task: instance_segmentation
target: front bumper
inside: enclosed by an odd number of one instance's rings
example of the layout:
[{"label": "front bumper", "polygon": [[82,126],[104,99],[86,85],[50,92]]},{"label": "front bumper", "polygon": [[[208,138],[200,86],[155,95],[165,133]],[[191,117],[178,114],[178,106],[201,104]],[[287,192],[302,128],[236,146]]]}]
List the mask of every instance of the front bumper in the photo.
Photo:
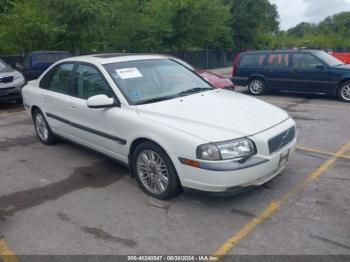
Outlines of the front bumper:
[{"label": "front bumper", "polygon": [[22,95],[21,93],[22,89],[25,84],[24,80],[23,82],[7,84],[5,85],[0,85],[0,101],[4,102],[5,101],[13,101],[22,99]]},{"label": "front bumper", "polygon": [[[295,151],[297,136],[292,141],[277,152],[270,155],[267,151],[267,147],[262,147],[261,144],[265,141],[265,146],[268,139],[294,125],[294,121],[290,120],[283,123],[278,126],[259,134],[254,135],[254,140],[258,146],[258,151],[257,155],[249,159],[245,162],[241,163],[230,161],[219,161],[216,168],[211,165],[209,169],[205,165],[203,166],[195,167],[181,163],[181,157],[173,160],[181,181],[183,187],[210,192],[231,192],[264,184],[276,176],[286,168],[289,156]],[[172,158],[177,156],[171,155]]]}]

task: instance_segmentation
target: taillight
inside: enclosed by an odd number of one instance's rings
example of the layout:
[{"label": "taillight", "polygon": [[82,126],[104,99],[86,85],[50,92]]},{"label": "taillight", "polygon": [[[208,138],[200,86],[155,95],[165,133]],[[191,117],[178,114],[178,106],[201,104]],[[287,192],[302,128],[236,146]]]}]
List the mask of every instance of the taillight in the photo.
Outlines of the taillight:
[{"label": "taillight", "polygon": [[234,59],[232,65],[232,76],[234,76],[236,74],[238,62],[240,58],[240,54],[238,53]]}]

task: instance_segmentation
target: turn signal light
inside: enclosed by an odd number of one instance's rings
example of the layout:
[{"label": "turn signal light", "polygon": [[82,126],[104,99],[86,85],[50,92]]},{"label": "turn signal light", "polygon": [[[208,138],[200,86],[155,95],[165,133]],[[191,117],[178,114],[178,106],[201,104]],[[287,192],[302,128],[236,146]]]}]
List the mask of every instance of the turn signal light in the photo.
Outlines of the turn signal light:
[{"label": "turn signal light", "polygon": [[182,159],[181,161],[183,164],[198,168],[200,167],[200,163],[198,161],[187,159]]}]

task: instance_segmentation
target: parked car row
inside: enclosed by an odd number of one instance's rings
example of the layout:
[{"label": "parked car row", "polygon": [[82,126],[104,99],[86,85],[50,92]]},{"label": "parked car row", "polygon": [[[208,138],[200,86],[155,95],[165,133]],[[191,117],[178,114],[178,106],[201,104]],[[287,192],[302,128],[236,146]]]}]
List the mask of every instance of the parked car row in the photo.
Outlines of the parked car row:
[{"label": "parked car row", "polygon": [[287,91],[309,93],[321,93],[336,96],[341,100],[345,102],[350,102],[350,65],[343,62],[331,55],[323,51],[317,50],[282,50],[262,51],[244,52],[237,56],[233,63],[232,81],[237,85],[248,86],[249,92],[253,95],[261,95],[269,91]]},{"label": "parked car row", "polygon": [[36,52],[33,52],[27,55],[24,62],[24,66],[17,64],[17,69],[14,69],[2,60],[0,58],[0,102],[16,101],[18,103],[22,103],[22,96],[21,91],[26,82],[37,78],[49,67],[55,62],[60,60],[71,56],[70,52],[58,51],[40,51]]},{"label": "parked car row", "polygon": [[37,51],[29,54],[25,57],[24,64],[22,70],[26,80],[28,81],[36,79],[49,67],[56,62],[62,59],[67,58],[73,56],[69,53],[71,52],[63,51]]},{"label": "parked car row", "polygon": [[[24,66],[17,64],[17,68],[21,71],[21,73],[14,69],[13,69],[7,64],[1,60],[2,66],[0,64],[0,101],[14,101],[21,102],[21,88],[24,84],[23,75],[26,81],[34,80],[40,77],[43,72],[53,64],[58,61],[65,58],[71,57],[71,53],[64,51],[37,51],[29,54],[25,57]],[[225,88],[234,90],[233,82],[229,79],[221,75],[205,70],[197,69],[182,60],[173,57],[171,58],[191,69],[211,83],[215,88]],[[13,73],[18,75],[16,79],[11,83]],[[18,78],[20,74],[22,78]],[[2,67],[7,69],[2,70]]]},{"label": "parked car row", "polygon": [[23,100],[25,109],[32,118],[38,137],[42,143],[49,145],[55,144],[61,137],[109,156],[129,167],[130,173],[138,182],[143,191],[153,197],[161,199],[168,199],[178,194],[184,188],[220,193],[235,193],[252,187],[261,185],[275,177],[286,167],[288,160],[296,145],[297,133],[295,122],[285,111],[255,98],[224,89],[216,89],[183,61],[162,55],[140,55],[106,54],[67,58],[54,64],[37,80],[29,81],[23,89]]},{"label": "parked car row", "polygon": [[15,70],[2,60],[0,58],[0,102],[3,101],[15,101],[19,103],[23,102],[22,101],[21,90],[25,83],[25,79],[23,75],[19,71]]}]

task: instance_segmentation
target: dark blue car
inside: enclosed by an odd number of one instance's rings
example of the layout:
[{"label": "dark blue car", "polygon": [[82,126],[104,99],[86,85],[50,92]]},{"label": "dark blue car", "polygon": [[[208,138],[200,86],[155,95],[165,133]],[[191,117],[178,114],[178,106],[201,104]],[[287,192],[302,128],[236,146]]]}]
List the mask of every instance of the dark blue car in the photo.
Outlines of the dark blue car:
[{"label": "dark blue car", "polygon": [[232,81],[236,85],[247,86],[250,93],[254,95],[261,95],[270,90],[278,90],[309,93],[320,93],[337,96],[342,100],[346,102],[350,102],[350,65],[346,64],[325,52],[318,50],[296,50],[291,50],[255,51],[242,53],[234,60]]},{"label": "dark blue car", "polygon": [[49,67],[56,62],[62,59],[66,58],[71,57],[71,53],[64,51],[35,51],[37,52],[33,52],[26,56],[24,63],[23,69],[22,71],[25,78],[28,81],[36,79]]}]

